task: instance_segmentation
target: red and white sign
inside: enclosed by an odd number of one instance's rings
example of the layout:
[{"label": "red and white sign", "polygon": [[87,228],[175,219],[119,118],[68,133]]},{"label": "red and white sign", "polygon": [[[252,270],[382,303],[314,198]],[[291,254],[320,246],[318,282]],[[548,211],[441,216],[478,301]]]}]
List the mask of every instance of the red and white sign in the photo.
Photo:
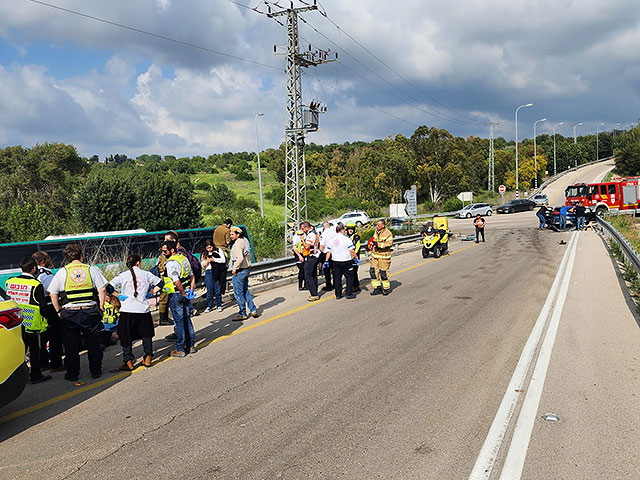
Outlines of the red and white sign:
[{"label": "red and white sign", "polygon": [[500,194],[504,194],[506,191],[506,187],[504,185],[500,185],[498,188],[498,190]]}]

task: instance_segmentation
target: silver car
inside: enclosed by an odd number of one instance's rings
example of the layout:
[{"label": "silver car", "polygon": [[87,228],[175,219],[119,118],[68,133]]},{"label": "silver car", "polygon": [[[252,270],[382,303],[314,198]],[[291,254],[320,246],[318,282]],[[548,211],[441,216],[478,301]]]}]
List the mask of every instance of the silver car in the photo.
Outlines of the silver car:
[{"label": "silver car", "polygon": [[478,214],[486,216],[492,216],[492,208],[489,204],[485,203],[473,203],[475,204],[470,204],[455,213],[455,216],[461,218],[470,218],[475,216]]},{"label": "silver car", "polygon": [[549,203],[548,198],[546,194],[535,194],[537,195],[533,195],[530,199],[531,201],[535,202],[536,206],[543,206],[541,205],[547,206]]}]

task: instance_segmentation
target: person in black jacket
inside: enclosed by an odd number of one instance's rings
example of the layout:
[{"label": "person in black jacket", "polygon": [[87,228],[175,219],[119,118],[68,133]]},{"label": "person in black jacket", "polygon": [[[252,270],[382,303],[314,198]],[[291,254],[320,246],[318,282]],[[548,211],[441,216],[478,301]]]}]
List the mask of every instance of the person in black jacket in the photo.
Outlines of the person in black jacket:
[{"label": "person in black jacket", "polygon": [[585,225],[586,209],[583,205],[582,203],[578,203],[575,207],[574,214],[575,212],[576,224],[576,230],[581,230],[585,229]]},{"label": "person in black jacket", "polygon": [[543,230],[545,228],[546,224],[546,217],[548,209],[545,205],[542,205],[536,214],[539,219],[540,223],[539,226],[539,230]]}]

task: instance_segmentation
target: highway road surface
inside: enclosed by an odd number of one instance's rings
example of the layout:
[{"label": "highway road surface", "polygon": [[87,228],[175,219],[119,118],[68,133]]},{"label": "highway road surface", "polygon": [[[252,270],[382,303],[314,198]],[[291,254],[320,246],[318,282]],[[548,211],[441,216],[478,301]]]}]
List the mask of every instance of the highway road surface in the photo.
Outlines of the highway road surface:
[{"label": "highway road surface", "polygon": [[[293,284],[256,295],[262,316],[239,324],[230,321],[235,307],[197,317],[199,353],[180,359],[166,359],[168,327],[157,328],[155,346],[160,353],[154,366],[128,374],[108,373],[99,381],[90,380],[83,362],[82,385],[74,387],[57,374],[52,382],[28,387],[20,399],[0,411],[0,479],[438,479],[635,479],[640,478],[640,458],[636,452],[640,429],[640,364],[638,323],[620,283],[619,273],[600,237],[594,231],[556,233],[538,230],[534,211],[487,218],[487,243],[451,241],[451,255],[425,261],[418,250],[392,258],[392,295],[384,297],[361,292],[355,300],[337,299],[326,291],[319,302],[309,304]],[[599,164],[565,176],[546,190],[553,203],[560,204],[567,183],[600,179],[613,164]],[[117,346],[105,350],[107,368],[114,369],[120,363]],[[470,220],[454,220],[452,230],[465,234],[473,231]]]}]

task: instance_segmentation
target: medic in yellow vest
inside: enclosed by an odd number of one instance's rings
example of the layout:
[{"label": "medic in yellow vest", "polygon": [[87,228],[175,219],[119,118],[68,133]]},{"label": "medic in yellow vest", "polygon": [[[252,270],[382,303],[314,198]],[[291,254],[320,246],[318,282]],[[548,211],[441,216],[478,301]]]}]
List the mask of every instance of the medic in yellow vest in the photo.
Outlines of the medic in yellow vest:
[{"label": "medic in yellow vest", "polygon": [[48,326],[47,321],[43,314],[43,310],[46,306],[46,299],[43,285],[34,277],[37,270],[37,263],[30,255],[21,259],[20,264],[22,274],[6,281],[6,292],[18,305],[21,309],[23,314],[23,340],[28,349],[30,368],[30,383],[35,384],[51,379],[51,375],[42,375],[40,367],[40,357],[41,341],[40,334],[45,332]]}]

